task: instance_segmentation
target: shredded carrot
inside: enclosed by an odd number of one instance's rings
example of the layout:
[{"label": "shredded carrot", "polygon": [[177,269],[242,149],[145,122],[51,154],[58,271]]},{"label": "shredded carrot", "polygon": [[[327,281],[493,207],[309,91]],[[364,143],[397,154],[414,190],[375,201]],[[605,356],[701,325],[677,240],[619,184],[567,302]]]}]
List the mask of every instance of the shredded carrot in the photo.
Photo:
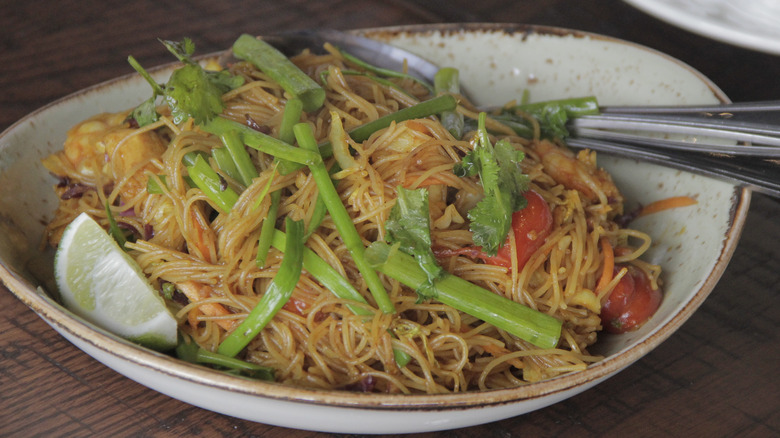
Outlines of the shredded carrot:
[{"label": "shredded carrot", "polygon": [[614,250],[607,237],[602,237],[600,241],[602,252],[604,259],[604,265],[602,274],[596,287],[596,293],[598,294],[604,290],[609,284],[613,278],[614,266]]},{"label": "shredded carrot", "polygon": [[643,207],[639,214],[640,217],[646,215],[655,213],[669,209],[688,206],[696,204],[696,200],[688,196],[677,196],[655,201]]},{"label": "shredded carrot", "polygon": [[197,237],[195,244],[203,259],[211,263],[213,262],[211,259],[211,252],[206,239],[213,240],[210,231],[204,223],[203,216],[199,210],[191,209],[190,212],[190,220],[192,225],[195,230]]},{"label": "shredded carrot", "polygon": [[199,323],[198,318],[202,313],[199,308],[193,308],[192,310],[188,312],[188,322],[190,326],[194,328],[197,327],[198,323]]},{"label": "shredded carrot", "polygon": [[[209,297],[210,293],[206,290],[206,286],[193,281],[186,281],[177,284],[177,288],[186,295],[190,302],[196,302],[201,301]],[[233,315],[225,307],[218,303],[204,303],[196,308],[206,316],[222,316]],[[236,319],[218,319],[214,321],[221,327],[226,330],[231,331],[236,327],[237,323]],[[194,327],[197,323],[197,319],[190,316],[189,321],[190,325]],[[190,315],[194,314],[191,310]]]}]

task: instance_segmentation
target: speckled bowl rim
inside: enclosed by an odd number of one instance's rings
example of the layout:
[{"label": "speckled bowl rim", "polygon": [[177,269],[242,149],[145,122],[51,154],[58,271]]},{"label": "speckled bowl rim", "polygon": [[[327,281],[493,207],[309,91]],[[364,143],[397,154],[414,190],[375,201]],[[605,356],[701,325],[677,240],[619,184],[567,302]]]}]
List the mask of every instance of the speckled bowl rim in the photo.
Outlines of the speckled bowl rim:
[{"label": "speckled bowl rim", "polygon": [[[383,410],[420,411],[453,410],[492,406],[536,399],[572,390],[577,387],[595,384],[638,360],[666,339],[682,325],[704,301],[721,277],[737,245],[748,211],[751,195],[748,189],[735,187],[733,209],[729,227],[717,263],[699,289],[678,313],[632,347],[592,365],[585,370],[551,379],[514,388],[437,395],[369,394],[304,388],[240,378],[181,361],[164,354],[143,348],[119,338],[76,317],[50,298],[37,292],[35,286],[3,262],[0,277],[8,288],[23,302],[51,325],[106,353],[123,359],[135,365],[196,384],[267,399],[353,408]],[[613,38],[586,32],[543,26],[501,23],[490,24],[470,23],[458,24],[398,26],[357,30],[353,32],[381,39],[401,33],[415,34],[483,31],[525,35],[538,34],[597,39],[634,46],[642,50],[653,52],[689,69],[709,85],[714,95],[723,101],[728,101],[727,97],[708,79],[678,60],[643,46]],[[126,80],[128,75],[90,87],[56,101],[30,114],[24,120],[81,94],[94,92]],[[15,123],[6,132],[14,130]]]}]

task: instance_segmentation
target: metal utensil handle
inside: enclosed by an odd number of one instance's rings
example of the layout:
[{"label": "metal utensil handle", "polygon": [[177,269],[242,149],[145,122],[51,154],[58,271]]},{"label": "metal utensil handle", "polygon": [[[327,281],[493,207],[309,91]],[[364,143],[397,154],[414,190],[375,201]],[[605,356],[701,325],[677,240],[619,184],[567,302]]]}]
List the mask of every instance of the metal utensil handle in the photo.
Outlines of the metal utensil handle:
[{"label": "metal utensil handle", "polygon": [[409,74],[418,78],[431,82],[440,67],[413,53],[389,44],[352,33],[329,29],[319,29],[317,30],[296,30],[263,37],[263,39],[287,55],[294,55],[306,48],[310,49],[316,53],[322,52],[324,43],[328,42],[365,61],[375,66],[391,70],[402,71],[406,68]]},{"label": "metal utensil handle", "polygon": [[615,114],[711,114],[757,112],[780,111],[780,100],[774,100],[772,101],[744,102],[708,105],[691,105],[669,106],[604,106],[600,108],[602,113]]},{"label": "metal utensil handle", "polygon": [[[571,138],[568,143],[572,146],[588,148],[631,158],[639,159],[715,177],[746,185],[758,191],[780,198],[780,164],[762,160],[768,167],[760,168],[755,162],[753,167],[732,161],[720,160],[702,153],[689,153],[657,149],[651,149],[596,140]],[[437,66],[418,56],[388,44],[350,33],[328,30],[322,30],[314,32],[295,32],[268,38],[269,42],[287,53],[307,47],[311,49],[322,47],[322,43],[327,41],[337,45],[370,63],[385,68],[398,69],[398,65],[407,65],[410,73],[430,81],[438,70]],[[760,102],[754,103],[681,107],[606,107],[601,110],[606,113],[630,112],[635,113],[674,113],[685,112],[698,114],[727,110],[733,111],[780,111],[780,102]]]},{"label": "metal utensil handle", "polygon": [[714,139],[690,138],[680,138],[682,139],[652,137],[636,133],[586,128],[578,128],[572,131],[572,137],[583,139],[604,140],[619,143],[627,143],[633,145],[640,145],[683,151],[693,151],[701,153],[726,154],[731,155],[776,158],[780,158],[780,147],[774,146],[763,146],[750,144],[716,143]]},{"label": "metal utensil handle", "polygon": [[695,117],[616,114],[601,114],[603,115],[583,116],[573,119],[571,123],[574,129],[587,128],[618,130],[630,130],[688,135],[702,137],[721,138],[773,146],[780,146],[780,125],[765,123],[752,123],[726,119],[718,120],[703,119]]},{"label": "metal utensil handle", "polygon": [[570,146],[578,148],[586,148],[627,158],[650,162],[699,174],[712,177],[745,186],[757,192],[780,198],[780,162],[771,160],[763,160],[753,157],[728,157],[716,156],[693,152],[663,150],[590,139],[571,138],[567,142]]}]

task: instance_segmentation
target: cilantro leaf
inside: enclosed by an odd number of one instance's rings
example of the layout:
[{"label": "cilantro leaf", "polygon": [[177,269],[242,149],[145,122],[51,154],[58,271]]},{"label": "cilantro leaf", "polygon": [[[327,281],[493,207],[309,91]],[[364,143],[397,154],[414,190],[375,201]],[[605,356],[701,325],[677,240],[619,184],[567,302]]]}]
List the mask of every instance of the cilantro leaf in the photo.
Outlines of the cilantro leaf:
[{"label": "cilantro leaf", "polygon": [[479,171],[479,164],[476,151],[472,150],[463,157],[461,161],[455,164],[453,168],[453,172],[456,176],[461,177],[470,177],[477,176]]},{"label": "cilantro leaf", "polygon": [[179,61],[186,63],[193,63],[191,57],[195,50],[195,46],[191,39],[186,37],[180,42],[158,39]]},{"label": "cilantro leaf", "polygon": [[223,94],[229,91],[239,87],[244,84],[244,77],[232,75],[228,70],[216,71],[207,71],[205,70],[208,80],[218,88]]},{"label": "cilantro leaf", "polygon": [[139,126],[142,127],[155,122],[159,119],[159,115],[156,110],[156,102],[157,96],[154,95],[135,108],[131,115],[133,119],[135,119]]},{"label": "cilantro leaf", "polygon": [[397,196],[396,203],[391,210],[389,218],[385,225],[388,243],[397,244],[402,251],[417,258],[418,263],[428,277],[428,282],[417,291],[421,298],[435,296],[433,281],[443,273],[443,269],[439,266],[431,248],[432,243],[430,233],[430,215],[427,190],[423,189],[409,190],[399,186],[397,190]]},{"label": "cilantro leaf", "polygon": [[473,234],[473,239],[476,245],[481,246],[485,253],[492,256],[496,254],[500,245],[504,242],[509,229],[506,225],[507,221],[505,219],[507,208],[500,201],[499,197],[493,196],[487,196],[468,212],[468,217],[471,221],[470,228]]},{"label": "cilantro leaf", "polygon": [[478,134],[478,144],[455,169],[456,173],[463,176],[479,174],[485,197],[467,213],[471,222],[470,226],[475,244],[479,245],[486,254],[493,256],[504,242],[512,224],[512,214],[525,206],[526,201],[522,194],[529,186],[529,177],[522,173],[519,164],[524,158],[522,151],[518,151],[506,140],[499,141],[494,147],[491,143],[485,125],[486,113],[481,113],[479,117]]},{"label": "cilantro leaf", "polygon": [[556,138],[565,139],[570,135],[566,125],[569,119],[566,109],[561,105],[551,104],[543,106],[540,110],[531,113],[538,119],[542,136],[546,138]]},{"label": "cilantro leaf", "polygon": [[165,87],[164,99],[171,109],[174,123],[179,124],[192,117],[196,124],[203,124],[220,114],[224,108],[221,88],[209,79],[207,73],[199,66],[195,64],[188,64],[174,71]]},{"label": "cilantro leaf", "polygon": [[[517,110],[532,116],[538,121],[542,138],[565,139],[570,135],[567,125],[570,119],[586,115],[595,115],[600,113],[598,102],[596,98],[592,96],[571,98],[528,103],[506,108],[500,114],[492,116],[497,120],[512,128],[516,134],[526,138],[531,138],[535,133],[528,119],[517,114]],[[475,128],[470,124],[471,129]]]},{"label": "cilantro leaf", "polygon": [[179,124],[192,117],[197,125],[206,123],[224,111],[223,94],[242,85],[245,80],[239,76],[234,76],[227,71],[214,72],[205,70],[191,58],[196,48],[194,44],[189,38],[185,38],[180,42],[160,40],[165,47],[185,65],[174,71],[167,83],[162,85],[155,82],[147,71],[131,56],[128,60],[135,70],[145,78],[153,88],[153,96],[133,110],[133,116],[141,127],[154,122],[160,118],[156,111],[156,102],[158,97],[162,96],[165,103],[170,107],[174,123]]},{"label": "cilantro leaf", "polygon": [[[566,139],[570,134],[566,125],[569,119],[569,114],[563,106],[555,104],[540,106],[535,106],[526,112],[534,117],[539,124],[540,134],[542,138],[555,139],[553,138]],[[516,114],[511,110],[507,110],[499,114],[493,115],[493,119],[497,120],[509,127],[518,135],[525,138],[532,138],[534,134],[534,130],[531,123],[524,117]],[[478,129],[474,121],[468,121],[465,130],[472,130]]]},{"label": "cilantro leaf", "polygon": [[494,147],[496,159],[500,167],[498,177],[498,182],[501,192],[509,195],[513,211],[516,211],[525,206],[526,200],[520,194],[528,190],[530,181],[529,177],[523,173],[519,164],[525,157],[524,152],[518,150],[511,145],[508,140],[500,140]]}]

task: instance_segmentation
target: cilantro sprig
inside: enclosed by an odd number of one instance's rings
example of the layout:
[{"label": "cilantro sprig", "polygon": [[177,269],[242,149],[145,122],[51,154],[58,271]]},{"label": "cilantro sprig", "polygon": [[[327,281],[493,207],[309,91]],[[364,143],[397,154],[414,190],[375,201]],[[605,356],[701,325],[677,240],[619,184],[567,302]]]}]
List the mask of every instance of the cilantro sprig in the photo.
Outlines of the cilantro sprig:
[{"label": "cilantro sprig", "polygon": [[433,285],[434,280],[442,275],[444,269],[439,266],[431,247],[432,243],[430,232],[430,215],[428,195],[428,191],[424,189],[409,190],[398,186],[396,203],[391,210],[389,217],[385,224],[387,235],[386,242],[398,245],[400,250],[415,257],[428,278],[428,282],[421,287],[417,291],[421,299],[434,296]]},{"label": "cilantro sprig", "polygon": [[[596,115],[600,113],[599,105],[597,99],[591,95],[586,97],[570,98],[544,101],[532,103],[527,103],[505,108],[498,114],[491,115],[493,118],[512,128],[517,135],[527,138],[532,138],[534,134],[534,129],[526,117],[530,114],[539,124],[541,138],[558,139],[564,140],[569,137],[568,122],[573,118],[588,115]],[[473,129],[472,123],[468,120],[467,127]]]},{"label": "cilantro sprig", "polygon": [[453,170],[455,174],[462,177],[479,175],[484,192],[484,198],[472,209],[468,212],[474,243],[480,246],[486,254],[493,256],[504,242],[511,227],[512,214],[525,206],[527,202],[522,194],[529,187],[529,178],[520,169],[519,164],[524,158],[524,153],[514,148],[507,140],[503,139],[492,145],[485,126],[486,114],[480,113],[478,121],[478,133],[477,146],[458,163]]},{"label": "cilantro sprig", "polygon": [[[481,113],[478,118],[477,145],[453,169],[454,173],[461,177],[479,176],[485,196],[468,213],[474,242],[487,254],[493,256],[505,241],[511,227],[513,213],[525,207],[528,202],[522,194],[529,188],[529,177],[522,172],[519,163],[526,157],[523,152],[514,148],[508,140],[502,139],[493,146],[486,128],[486,113]],[[385,225],[387,236],[386,240],[407,254],[414,256],[429,279],[418,292],[422,297],[430,296],[434,282],[442,273],[431,248],[429,208],[427,191],[423,189],[409,190],[398,187],[396,202]]]},{"label": "cilantro sprig", "polygon": [[[555,317],[523,305],[479,286],[455,275],[445,272],[436,279],[431,290],[433,299],[473,316],[511,334],[527,341],[541,348],[554,348],[558,343],[561,334],[562,322]],[[370,264],[386,276],[393,278],[405,285],[419,291],[431,280],[415,258],[384,242],[378,241],[371,244],[366,251],[366,256]]]},{"label": "cilantro sprig", "polygon": [[376,241],[367,248],[365,255],[369,263],[380,272],[399,281],[417,292],[420,300],[433,299],[480,319],[542,348],[552,348],[556,346],[560,337],[562,323],[554,317],[527,307],[447,272],[438,264],[431,246],[428,194],[426,189],[408,190],[399,187],[397,200],[385,225],[387,233],[386,242]]},{"label": "cilantro sprig", "polygon": [[166,84],[158,84],[133,56],[129,56],[128,61],[135,70],[144,77],[151,86],[153,91],[153,96],[134,109],[132,116],[141,127],[159,120],[159,115],[156,110],[158,96],[170,107],[174,123],[179,124],[192,117],[197,125],[204,124],[210,121],[224,110],[223,94],[243,84],[244,80],[239,76],[235,76],[226,71],[206,71],[197,62],[192,59],[195,49],[194,43],[189,38],[185,38],[180,42],[164,40],[159,40],[184,66],[174,71]]}]

